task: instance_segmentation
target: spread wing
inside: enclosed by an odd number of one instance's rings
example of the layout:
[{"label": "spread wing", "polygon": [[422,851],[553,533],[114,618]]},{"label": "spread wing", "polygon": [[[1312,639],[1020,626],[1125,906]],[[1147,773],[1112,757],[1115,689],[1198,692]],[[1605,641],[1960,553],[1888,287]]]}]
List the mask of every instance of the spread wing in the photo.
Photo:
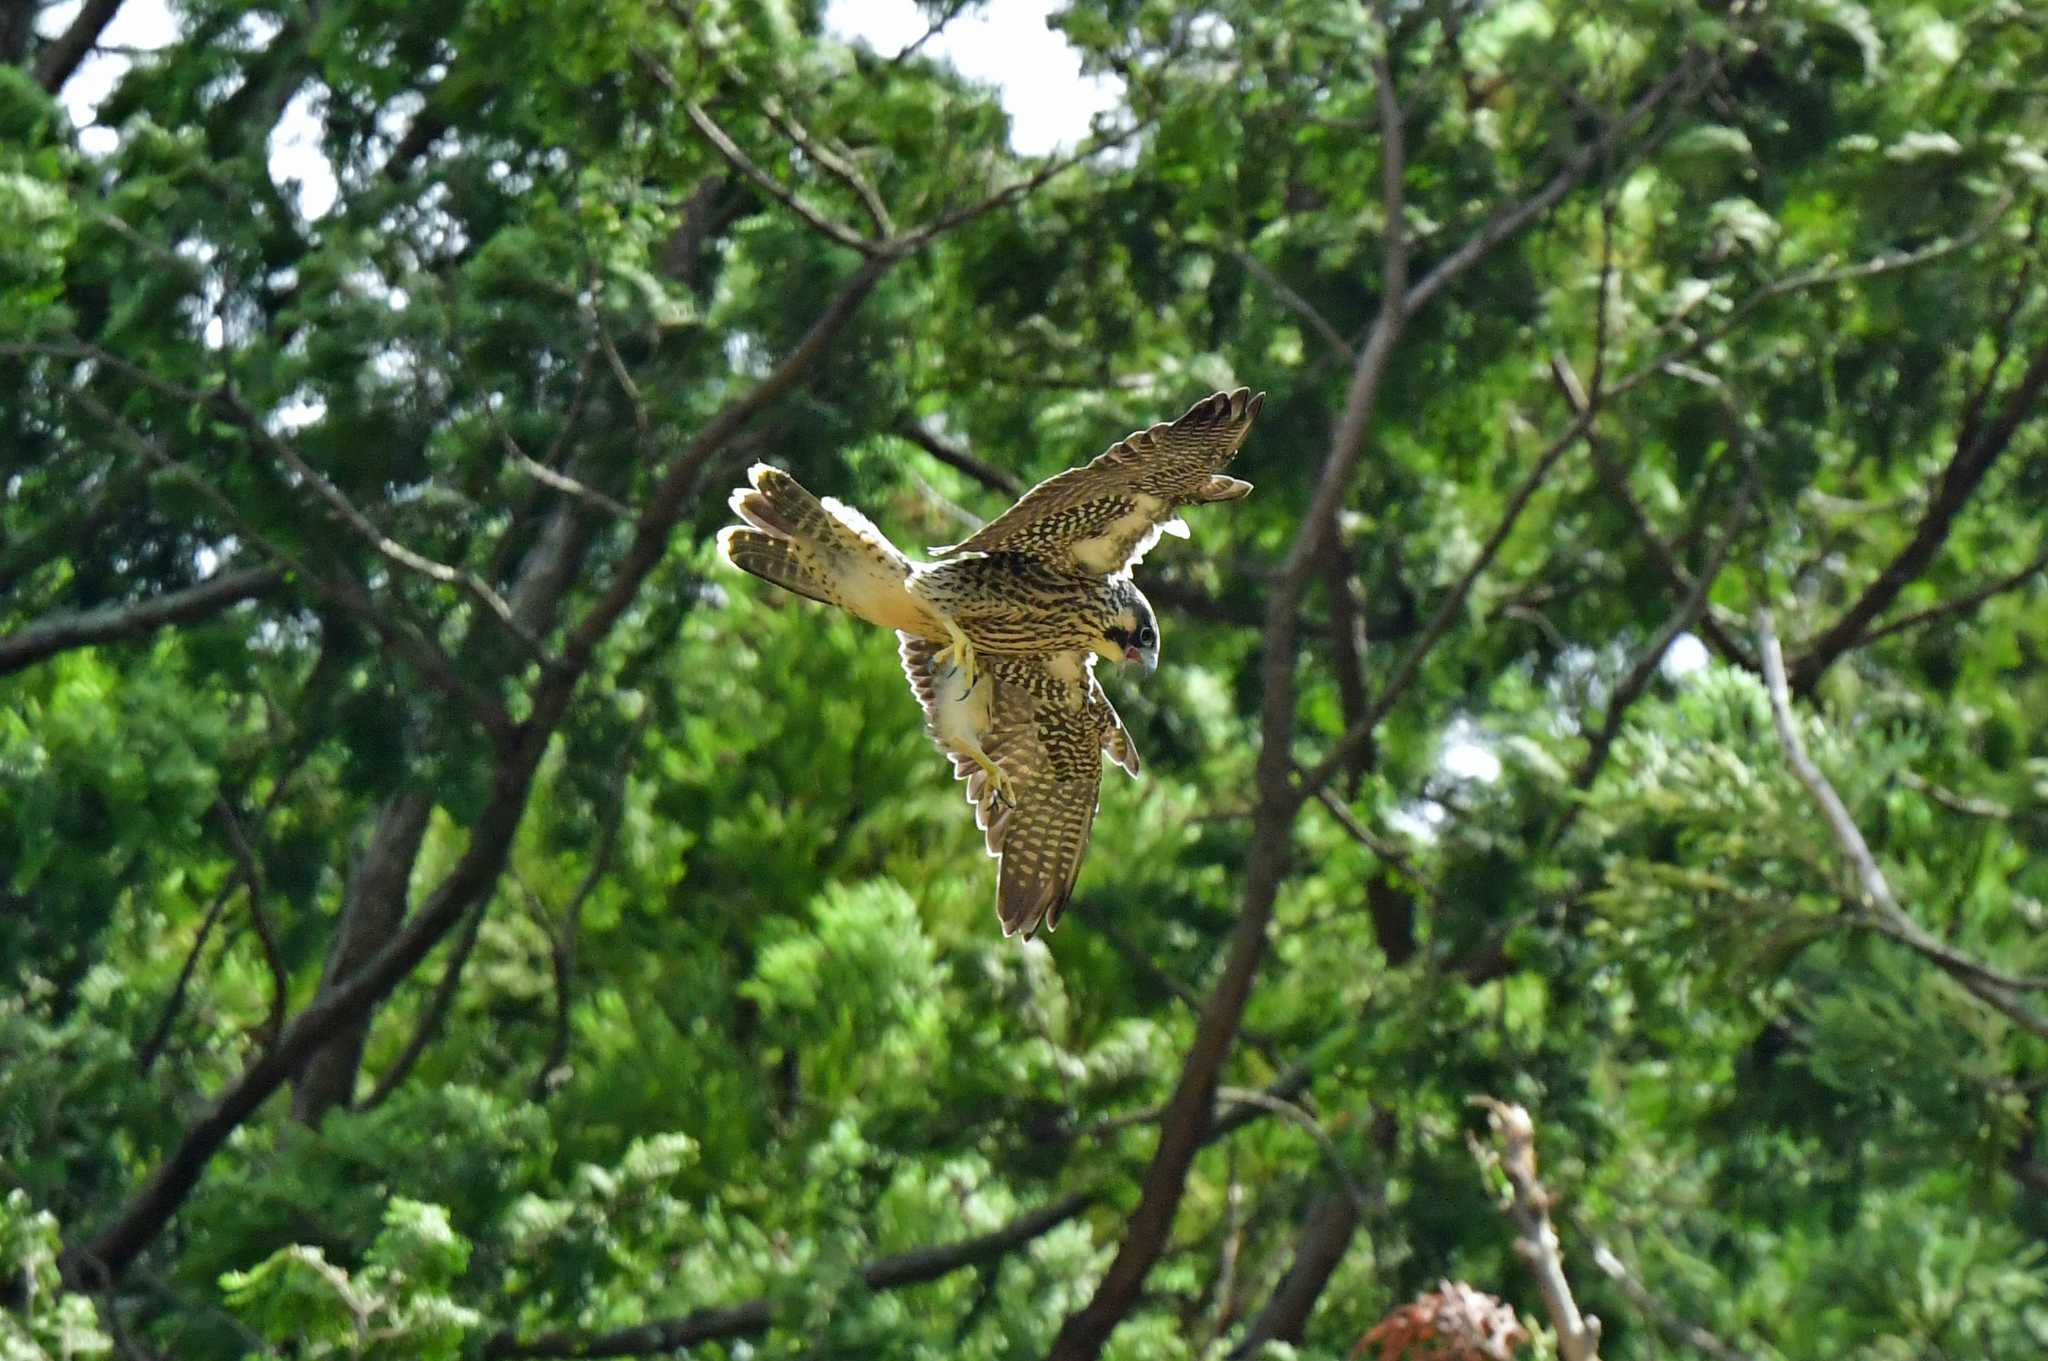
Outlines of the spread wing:
[{"label": "spread wing", "polygon": [[[1088,844],[1097,807],[1104,751],[1135,776],[1140,766],[1137,751],[1093,674],[1093,657],[1076,653],[1051,657],[983,657],[986,678],[971,695],[961,696],[951,667],[932,668],[931,657],[939,645],[904,634],[899,648],[907,676],[926,713],[928,729],[963,781],[990,855],[999,858],[997,910],[1005,935],[1055,929],[1074,887]],[[988,774],[955,744],[963,726],[1009,778],[1016,802],[1000,799]]]},{"label": "spread wing", "polygon": [[1133,433],[1084,466],[1062,472],[1034,487],[1001,515],[963,542],[930,550],[936,556],[969,551],[1019,553],[1041,558],[1063,570],[1109,575],[1129,569],[1165,532],[1187,535],[1175,512],[1183,505],[1240,498],[1252,489],[1249,483],[1219,474],[1235,455],[1262,406],[1264,394],[1241,388],[1204,397],[1177,420]]}]

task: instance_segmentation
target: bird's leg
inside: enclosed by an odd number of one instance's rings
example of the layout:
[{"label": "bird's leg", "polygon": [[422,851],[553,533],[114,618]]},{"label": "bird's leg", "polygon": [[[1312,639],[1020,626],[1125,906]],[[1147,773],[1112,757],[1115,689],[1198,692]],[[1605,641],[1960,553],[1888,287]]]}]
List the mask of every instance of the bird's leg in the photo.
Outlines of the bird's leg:
[{"label": "bird's leg", "polygon": [[1014,784],[1005,771],[972,739],[962,737],[955,742],[961,754],[972,760],[985,772],[999,799],[1015,807],[1017,802]]},{"label": "bird's leg", "polygon": [[[950,641],[948,645],[931,654],[934,665],[950,661],[960,672],[964,694],[971,692],[978,678],[973,646],[955,621],[949,617],[942,620]],[[984,758],[978,758],[986,765],[993,768]]]}]

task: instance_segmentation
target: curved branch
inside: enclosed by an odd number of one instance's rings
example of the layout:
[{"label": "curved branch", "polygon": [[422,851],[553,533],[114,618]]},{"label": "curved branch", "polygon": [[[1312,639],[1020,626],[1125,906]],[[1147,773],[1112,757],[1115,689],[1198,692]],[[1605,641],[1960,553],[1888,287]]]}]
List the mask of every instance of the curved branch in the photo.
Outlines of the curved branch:
[{"label": "curved branch", "polygon": [[[772,1326],[775,1302],[768,1296],[735,1305],[699,1310],[685,1316],[656,1321],[604,1334],[551,1333],[524,1342],[508,1330],[493,1337],[483,1353],[490,1358],[615,1357],[671,1353],[706,1342],[758,1335]],[[1018,1250],[1079,1215],[1095,1202],[1093,1192],[1074,1192],[986,1234],[945,1245],[918,1249],[871,1261],[858,1269],[856,1276],[871,1291],[885,1291],[936,1280],[966,1267],[986,1265]]]},{"label": "curved branch", "polygon": [[222,573],[196,585],[165,593],[136,603],[44,617],[10,634],[0,637],[0,675],[12,674],[69,649],[145,637],[164,627],[202,619],[241,602],[267,594],[284,580],[284,572],[276,568],[260,568],[231,573]]}]

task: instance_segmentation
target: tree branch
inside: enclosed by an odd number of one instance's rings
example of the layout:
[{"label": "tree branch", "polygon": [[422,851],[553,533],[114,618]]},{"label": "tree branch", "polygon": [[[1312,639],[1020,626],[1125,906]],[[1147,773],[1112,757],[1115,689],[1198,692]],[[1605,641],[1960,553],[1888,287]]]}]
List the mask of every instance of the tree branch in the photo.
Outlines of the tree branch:
[{"label": "tree branch", "polygon": [[1562,1266],[1561,1246],[1549,1215],[1553,1197],[1537,1177],[1533,1122],[1525,1108],[1480,1096],[1471,1102],[1487,1110],[1499,1148],[1488,1147],[1472,1134],[1467,1139],[1482,1169],[1500,1169],[1508,1184],[1502,1207],[1521,1232],[1514,1247],[1532,1269],[1557,1337],[1561,1361],[1597,1361],[1601,1327],[1597,1317],[1581,1314]]},{"label": "tree branch", "polygon": [[1022,480],[1012,473],[985,462],[969,452],[945,441],[906,413],[893,427],[893,432],[916,445],[942,463],[964,473],[990,490],[1012,496],[1018,496],[1025,489]]},{"label": "tree branch", "polygon": [[1774,726],[1789,767],[1813,800],[1840,852],[1849,861],[1861,890],[1861,907],[1868,916],[1862,925],[1917,952],[1941,969],[1970,995],[2032,1033],[2048,1039],[2048,1020],[2020,1002],[2014,993],[2039,986],[2041,982],[2003,974],[1964,955],[1928,934],[1899,904],[1868,845],[1837,792],[1806,751],[1794,715],[1781,649],[1768,608],[1758,607],[1759,648]]},{"label": "tree branch", "polygon": [[1906,586],[1918,578],[1941,550],[1956,516],[1971,498],[1995,462],[2009,447],[2013,437],[2048,383],[2048,342],[2044,342],[1992,421],[1972,439],[1961,441],[1941,476],[1911,539],[1839,618],[1808,644],[1792,667],[1788,680],[1796,694],[1808,694],[1829,666],[1844,653],[1864,644],[1870,623],[1891,604]]},{"label": "tree branch", "polygon": [[1675,94],[1697,86],[1703,59],[1697,51],[1689,51],[1684,59],[1640,97],[1620,118],[1568,159],[1555,175],[1533,194],[1498,211],[1455,250],[1427,272],[1406,295],[1405,315],[1412,318],[1440,291],[1498,246],[1558,203],[1576,185],[1660,105]]},{"label": "tree branch", "polygon": [[[524,1342],[508,1330],[491,1338],[483,1355],[497,1361],[514,1358],[613,1357],[671,1353],[707,1342],[758,1335],[772,1326],[776,1303],[766,1296],[735,1305],[705,1309],[677,1318],[660,1320],[604,1334],[551,1333]],[[1081,1214],[1095,1202],[1093,1192],[1073,1192],[994,1231],[950,1244],[919,1249],[872,1260],[854,1274],[868,1290],[883,1291],[934,1281],[965,1267],[986,1265],[1018,1250]]]},{"label": "tree branch", "polygon": [[268,593],[283,581],[284,572],[277,568],[259,568],[217,575],[193,586],[168,592],[143,601],[45,617],[0,638],[0,675],[11,674],[72,648],[145,637],[162,628],[205,618],[239,603]]},{"label": "tree branch", "polygon": [[[687,100],[683,106],[686,116],[727,162],[765,193],[827,239],[871,257],[884,253],[886,247],[859,234],[824,216],[801,201],[794,193],[758,166],[698,103]],[[651,58],[641,55],[643,65],[660,70]]]},{"label": "tree branch", "polygon": [[1358,1199],[1348,1192],[1320,1195],[1309,1207],[1295,1244],[1293,1262],[1242,1339],[1229,1352],[1230,1361],[1242,1361],[1257,1354],[1269,1340],[1298,1344],[1303,1340],[1308,1319],[1355,1234],[1361,1213]]},{"label": "tree branch", "polygon": [[[831,344],[891,262],[870,258],[827,305],[800,342],[771,373],[721,410],[672,461],[636,523],[634,536],[609,586],[565,640],[562,662],[540,676],[530,716],[501,747],[484,806],[471,826],[469,844],[453,867],[406,922],[368,962],[319,996],[286,1025],[277,1042],[241,1071],[207,1109],[188,1123],[173,1150],[109,1223],[85,1241],[68,1246],[61,1259],[68,1280],[94,1283],[119,1277],[174,1216],[219,1148],[312,1054],[366,1014],[408,976],[474,904],[492,891],[503,869],[527,803],[536,771],[596,650],[666,553],[667,541],[702,466],[769,404],[786,392]],[[545,612],[561,585],[557,571],[542,586],[514,591],[513,608],[523,620]],[[583,523],[579,515],[555,524]]]},{"label": "tree branch", "polygon": [[1730,1346],[1708,1330],[1683,1318],[1670,1305],[1650,1291],[1605,1244],[1595,1242],[1593,1253],[1594,1264],[1614,1282],[1637,1308],[1657,1322],[1665,1331],[1685,1344],[1717,1361],[1749,1361],[1745,1354]]},{"label": "tree branch", "polygon": [[100,36],[111,23],[124,0],[87,0],[69,26],[43,50],[35,69],[35,80],[52,97],[58,93],[97,44]]},{"label": "tree branch", "polygon": [[1254,834],[1246,876],[1245,903],[1216,988],[1203,1012],[1161,1126],[1159,1141],[1115,1256],[1087,1304],[1066,1319],[1049,1352],[1052,1361],[1092,1361],[1139,1298],[1144,1281],[1165,1247],[1193,1159],[1208,1134],[1217,1083],[1266,947],[1268,926],[1289,855],[1292,826],[1302,800],[1290,783],[1290,741],[1295,714],[1294,653],[1303,593],[1325,547],[1356,462],[1405,312],[1407,259],[1402,207],[1405,168],[1401,116],[1385,59],[1375,62],[1382,121],[1382,180],[1389,227],[1384,245],[1383,302],[1380,317],[1354,368],[1346,403],[1303,528],[1275,583],[1264,643],[1264,688]]}]

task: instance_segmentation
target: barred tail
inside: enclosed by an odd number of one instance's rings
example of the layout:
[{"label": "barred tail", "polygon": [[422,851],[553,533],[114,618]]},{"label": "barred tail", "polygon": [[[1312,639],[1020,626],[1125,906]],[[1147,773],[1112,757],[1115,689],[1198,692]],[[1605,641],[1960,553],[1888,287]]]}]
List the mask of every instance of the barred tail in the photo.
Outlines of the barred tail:
[{"label": "barred tail", "polygon": [[831,498],[817,499],[787,473],[763,463],[749,468],[750,487],[735,491],[729,503],[746,525],[729,527],[719,535],[720,552],[735,566],[806,597],[840,607],[883,627],[928,634],[934,627],[923,606],[904,589],[914,566],[865,516]]}]

